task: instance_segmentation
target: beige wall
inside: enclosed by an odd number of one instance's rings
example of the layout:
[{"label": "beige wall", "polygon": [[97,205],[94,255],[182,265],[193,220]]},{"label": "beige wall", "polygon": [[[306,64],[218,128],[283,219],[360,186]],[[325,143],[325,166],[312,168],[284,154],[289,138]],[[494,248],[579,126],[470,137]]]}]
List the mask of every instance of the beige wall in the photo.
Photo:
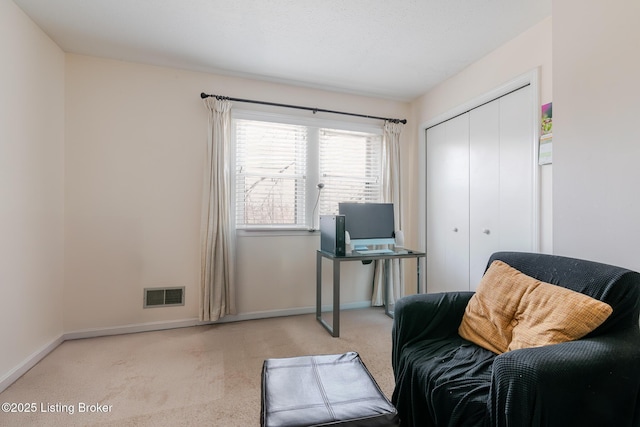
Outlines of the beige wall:
[{"label": "beige wall", "polygon": [[640,37],[640,1],[590,2],[569,0],[553,3],[553,47],[555,100],[554,105],[554,250],[560,254],[590,259],[640,270],[640,200],[638,188],[640,181],[640,128],[637,121],[640,116],[640,58],[636,44]]},{"label": "beige wall", "polygon": [[[199,95],[202,91],[230,96],[358,112],[389,117],[405,117],[409,112],[409,104],[233,78],[68,54],[66,65],[66,100],[65,331],[69,332],[194,318],[198,317],[200,256],[199,249],[201,196],[207,129],[207,114]],[[315,251],[319,246],[319,236],[306,232],[290,235],[240,235],[238,245],[237,307],[240,315],[246,316],[315,307]],[[184,307],[142,309],[143,288],[157,286],[186,286],[186,303]],[[343,280],[343,300],[346,304],[369,300],[368,269],[358,263],[344,267]],[[310,116],[311,112],[275,109],[279,112]],[[249,104],[240,104],[238,108],[256,108]],[[366,275],[356,274],[363,269]]]},{"label": "beige wall", "polygon": [[[418,141],[426,124],[471,101],[533,70],[538,68],[540,97],[541,105],[552,101],[552,19],[549,17],[468,67],[458,74],[439,85],[412,103],[415,122],[419,125],[415,129],[416,134],[414,140]],[[552,252],[552,165],[539,167],[540,187],[540,251],[548,253]],[[421,154],[417,146],[412,152],[413,164],[411,168],[419,168]],[[409,208],[413,212],[418,212],[421,207],[417,204]],[[411,191],[417,194],[421,191],[415,184]]]},{"label": "beige wall", "polygon": [[[550,20],[543,22],[411,104],[117,61],[63,53],[9,0],[0,0],[0,88],[3,95],[0,99],[0,236],[0,277],[5,294],[0,307],[0,338],[11,345],[0,353],[0,380],[9,376],[23,362],[68,333],[195,319],[198,315],[200,207],[206,135],[207,115],[198,94],[202,91],[227,95],[409,119],[401,140],[404,227],[407,246],[418,246],[419,161],[418,132],[422,123],[535,67],[541,67],[543,103],[551,100],[550,65]],[[315,250],[319,247],[318,235],[306,234],[244,235],[238,238],[238,318],[308,310],[315,305]],[[357,304],[369,300],[371,269],[358,263],[343,265],[343,302]],[[185,307],[142,309],[144,287],[186,286]],[[329,265],[324,264],[324,277],[330,277]],[[305,115],[312,113],[293,110],[286,113]],[[410,290],[414,274],[407,274]]]},{"label": "beige wall", "polygon": [[33,355],[43,351],[63,335],[62,307],[63,267],[64,118],[64,54],[12,1],[0,0],[0,287],[2,294],[0,301],[0,383],[25,369],[24,361]]},{"label": "beige wall", "polygon": [[542,103],[551,102],[552,92],[552,18],[549,17],[468,67],[458,74],[439,85],[412,103],[417,120],[422,123],[438,116],[456,107],[484,94],[535,68],[540,67],[540,94]]}]

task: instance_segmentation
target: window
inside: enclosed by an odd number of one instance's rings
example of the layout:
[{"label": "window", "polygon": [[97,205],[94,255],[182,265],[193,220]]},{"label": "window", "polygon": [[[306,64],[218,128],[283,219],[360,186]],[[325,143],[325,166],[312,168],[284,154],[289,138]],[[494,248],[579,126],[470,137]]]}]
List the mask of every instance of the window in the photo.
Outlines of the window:
[{"label": "window", "polygon": [[321,193],[319,214],[338,214],[338,202],[374,202],[381,201],[381,136],[359,132],[353,132],[330,129],[320,129],[320,154],[319,158],[320,180],[325,186]]},{"label": "window", "polygon": [[236,225],[240,227],[262,225],[296,226],[305,224],[305,184],[306,178],[307,136],[306,127],[300,126],[238,119],[235,123],[236,151]]},{"label": "window", "polygon": [[[364,129],[346,129],[343,124],[305,121],[289,117],[241,113],[233,118],[233,132],[235,144],[235,211],[236,227],[240,229],[307,229],[317,223],[317,214],[337,214],[339,201],[381,201],[381,129],[368,127]],[[319,194],[317,183],[323,183],[324,187]]]}]

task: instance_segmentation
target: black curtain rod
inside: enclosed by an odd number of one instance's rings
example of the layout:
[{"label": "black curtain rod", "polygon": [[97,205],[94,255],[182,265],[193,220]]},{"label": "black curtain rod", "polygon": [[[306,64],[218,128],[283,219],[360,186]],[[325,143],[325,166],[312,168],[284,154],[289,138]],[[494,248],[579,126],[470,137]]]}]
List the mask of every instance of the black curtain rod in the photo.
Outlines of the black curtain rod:
[{"label": "black curtain rod", "polygon": [[389,122],[407,124],[407,119],[395,119],[380,117],[366,115],[332,110],[285,104],[260,101],[228,97],[224,96],[202,93],[200,98],[204,99],[208,97],[214,97],[219,100],[226,100],[247,103],[251,103],[263,105],[298,109],[310,111],[314,113],[320,112],[338,114],[359,117],[389,121]]}]

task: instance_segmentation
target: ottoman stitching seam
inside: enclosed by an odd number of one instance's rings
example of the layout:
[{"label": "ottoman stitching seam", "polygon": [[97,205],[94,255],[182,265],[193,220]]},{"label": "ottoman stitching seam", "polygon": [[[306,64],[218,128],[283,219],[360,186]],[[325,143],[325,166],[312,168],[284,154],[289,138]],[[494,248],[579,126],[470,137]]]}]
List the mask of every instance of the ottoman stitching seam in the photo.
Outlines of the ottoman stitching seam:
[{"label": "ottoman stitching seam", "polygon": [[316,361],[315,357],[312,357],[312,365],[315,378],[316,376],[316,381],[321,393],[323,400],[328,411],[333,420],[337,420],[336,419],[335,415],[332,409],[321,380],[319,371],[318,370]]}]

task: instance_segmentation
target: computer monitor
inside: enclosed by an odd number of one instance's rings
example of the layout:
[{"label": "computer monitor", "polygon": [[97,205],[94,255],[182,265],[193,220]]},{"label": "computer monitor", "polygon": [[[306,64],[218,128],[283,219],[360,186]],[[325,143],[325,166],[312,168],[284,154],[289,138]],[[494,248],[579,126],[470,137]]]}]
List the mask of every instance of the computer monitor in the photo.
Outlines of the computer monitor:
[{"label": "computer monitor", "polygon": [[351,245],[357,250],[372,245],[389,245],[395,243],[395,233],[394,210],[393,203],[360,203],[344,202],[339,204],[339,215],[345,215],[345,230],[349,233]]}]

